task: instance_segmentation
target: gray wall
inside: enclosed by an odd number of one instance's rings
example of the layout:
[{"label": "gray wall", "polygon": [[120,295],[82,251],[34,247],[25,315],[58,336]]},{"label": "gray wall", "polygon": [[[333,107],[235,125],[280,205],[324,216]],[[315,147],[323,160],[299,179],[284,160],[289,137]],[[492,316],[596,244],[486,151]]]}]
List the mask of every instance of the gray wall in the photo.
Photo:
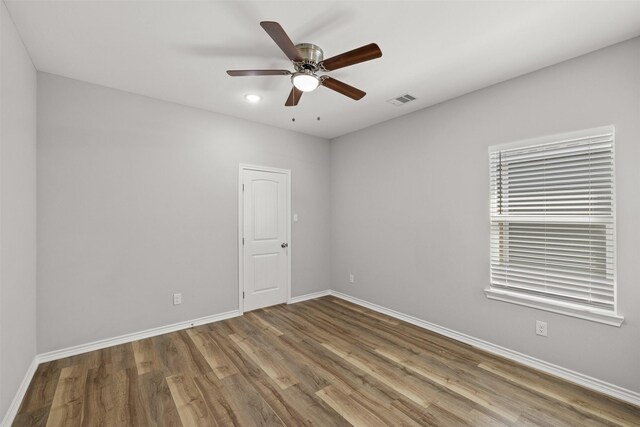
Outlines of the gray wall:
[{"label": "gray wall", "polygon": [[[330,277],[330,142],[321,139],[47,74],[38,73],[38,353],[238,309],[237,250],[238,164],[245,163],[292,169],[292,209],[301,219],[292,225],[292,292],[295,296],[329,288]],[[172,293],[183,293],[182,305],[172,306]]]},{"label": "gray wall", "polygon": [[[609,382],[640,392],[640,167],[640,39],[635,39],[517,78],[332,141],[332,289],[346,293]],[[617,231],[619,311],[627,318],[622,328],[618,328],[487,299],[483,292],[489,281],[488,145],[605,125],[616,125]],[[535,319],[548,321],[549,336],[545,338],[534,335]],[[356,284],[348,284],[348,273],[355,273]]]},{"label": "gray wall", "polygon": [[6,412],[36,352],[36,195],[36,72],[10,18],[4,2],[0,1],[1,38],[0,55],[1,68],[0,163],[0,421]]}]

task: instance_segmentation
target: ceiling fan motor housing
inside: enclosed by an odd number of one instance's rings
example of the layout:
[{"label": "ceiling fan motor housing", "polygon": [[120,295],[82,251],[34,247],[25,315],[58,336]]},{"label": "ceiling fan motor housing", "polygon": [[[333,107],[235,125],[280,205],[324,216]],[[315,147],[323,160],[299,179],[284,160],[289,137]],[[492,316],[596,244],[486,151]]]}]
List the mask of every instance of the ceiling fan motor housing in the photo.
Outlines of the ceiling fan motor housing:
[{"label": "ceiling fan motor housing", "polygon": [[301,57],[303,58],[302,61],[295,63],[297,71],[301,71],[308,70],[314,72],[319,70],[319,64],[323,59],[323,52],[321,48],[316,45],[308,43],[303,43],[295,45]]}]

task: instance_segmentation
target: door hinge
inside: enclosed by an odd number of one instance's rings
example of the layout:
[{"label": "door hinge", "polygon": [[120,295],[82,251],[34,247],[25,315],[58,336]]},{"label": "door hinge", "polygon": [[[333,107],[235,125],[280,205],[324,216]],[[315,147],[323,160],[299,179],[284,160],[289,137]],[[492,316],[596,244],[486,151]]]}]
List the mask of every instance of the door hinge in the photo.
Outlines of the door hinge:
[{"label": "door hinge", "polygon": [[244,193],[245,189],[245,184],[242,184],[242,190]]},{"label": "door hinge", "polygon": [[245,243],[245,239],[243,236],[242,241],[243,246]]},{"label": "door hinge", "polygon": [[245,294],[244,290],[242,294],[244,300],[245,297]]}]

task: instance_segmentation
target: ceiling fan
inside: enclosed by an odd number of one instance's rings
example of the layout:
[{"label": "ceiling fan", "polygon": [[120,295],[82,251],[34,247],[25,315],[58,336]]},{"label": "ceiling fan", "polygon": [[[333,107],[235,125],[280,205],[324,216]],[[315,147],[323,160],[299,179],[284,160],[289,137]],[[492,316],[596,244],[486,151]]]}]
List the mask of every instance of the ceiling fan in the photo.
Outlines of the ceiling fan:
[{"label": "ceiling fan", "polygon": [[295,71],[281,70],[228,70],[227,74],[234,77],[247,76],[290,75],[293,87],[284,106],[296,106],[303,92],[311,92],[321,85],[353,99],[358,100],[365,96],[365,92],[326,75],[319,76],[317,72],[327,72],[381,57],[382,53],[377,44],[372,43],[327,59],[323,59],[323,52],[321,48],[309,43],[294,44],[279,23],[270,21],[264,21],[260,23],[263,28],[292,62]]}]

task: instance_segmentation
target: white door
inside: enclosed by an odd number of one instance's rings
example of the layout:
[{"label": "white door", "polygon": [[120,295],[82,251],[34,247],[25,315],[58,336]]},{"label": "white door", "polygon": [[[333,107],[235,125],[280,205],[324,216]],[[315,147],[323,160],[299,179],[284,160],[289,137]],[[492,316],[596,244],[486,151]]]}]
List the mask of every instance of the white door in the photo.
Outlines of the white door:
[{"label": "white door", "polygon": [[288,294],[289,268],[288,230],[289,218],[289,196],[288,173],[243,169],[242,173],[243,195],[242,193],[243,207],[242,229],[243,233],[243,274],[244,310],[247,311],[286,302]]}]

